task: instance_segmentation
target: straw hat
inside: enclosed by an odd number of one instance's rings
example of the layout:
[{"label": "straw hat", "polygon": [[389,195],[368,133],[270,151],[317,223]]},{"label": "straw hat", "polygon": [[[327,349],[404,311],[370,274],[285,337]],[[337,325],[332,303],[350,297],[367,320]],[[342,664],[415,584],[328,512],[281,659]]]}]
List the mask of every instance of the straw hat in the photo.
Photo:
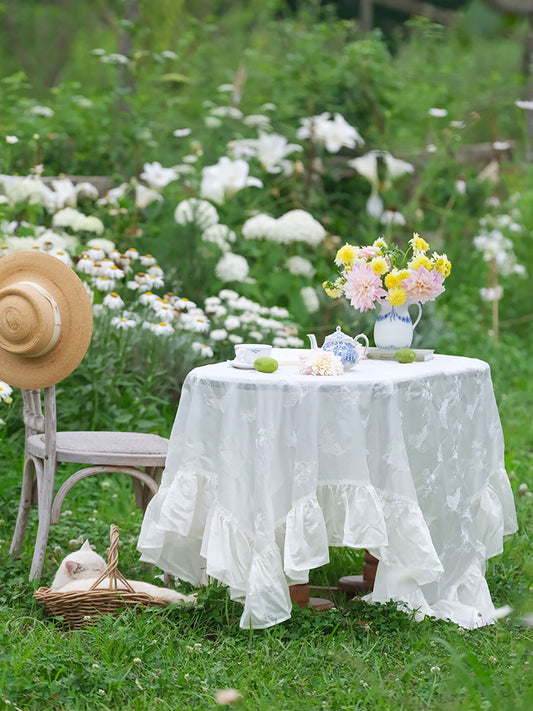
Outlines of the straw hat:
[{"label": "straw hat", "polygon": [[0,258],[0,379],[12,386],[28,389],[45,387],[58,383],[78,366],[86,352],[91,339],[92,329],[92,310],[90,298],[83,283],[74,271],[56,257],[37,251],[28,251],[13,254]]}]

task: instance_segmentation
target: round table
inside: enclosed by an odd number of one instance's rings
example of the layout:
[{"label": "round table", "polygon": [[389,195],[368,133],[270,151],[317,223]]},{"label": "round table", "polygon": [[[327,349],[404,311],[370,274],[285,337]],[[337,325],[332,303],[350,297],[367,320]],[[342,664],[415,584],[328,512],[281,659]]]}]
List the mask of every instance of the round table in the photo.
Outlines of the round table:
[{"label": "round table", "polygon": [[265,628],[291,617],[289,586],[307,582],[309,570],[329,562],[329,546],[347,546],[367,550],[379,560],[373,591],[366,598],[371,602],[394,600],[406,608],[472,628],[492,622],[494,609],[484,574],[486,559],[502,552],[503,536],[517,530],[513,497],[504,465],[503,437],[488,364],[477,359],[438,355],[428,361],[403,364],[393,361],[363,360],[351,371],[338,376],[301,375],[296,365],[281,365],[274,374],[238,369],[225,362],[192,369],[185,381],[171,437],[166,466],[159,491],[147,507],[138,545],[143,559],[188,582],[201,585],[213,577],[229,587],[231,597],[244,603],[241,627]]}]

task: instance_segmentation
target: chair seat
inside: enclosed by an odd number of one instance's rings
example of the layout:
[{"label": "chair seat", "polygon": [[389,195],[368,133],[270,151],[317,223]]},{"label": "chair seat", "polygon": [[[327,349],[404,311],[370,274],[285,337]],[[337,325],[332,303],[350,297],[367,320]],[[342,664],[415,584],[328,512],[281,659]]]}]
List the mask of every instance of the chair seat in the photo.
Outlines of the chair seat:
[{"label": "chair seat", "polygon": [[[168,439],[155,434],[143,433],[95,431],[57,432],[56,449],[56,462],[70,462],[97,465],[164,466],[168,447]],[[27,442],[28,452],[43,459],[45,452],[45,434],[38,434],[29,437]]]}]

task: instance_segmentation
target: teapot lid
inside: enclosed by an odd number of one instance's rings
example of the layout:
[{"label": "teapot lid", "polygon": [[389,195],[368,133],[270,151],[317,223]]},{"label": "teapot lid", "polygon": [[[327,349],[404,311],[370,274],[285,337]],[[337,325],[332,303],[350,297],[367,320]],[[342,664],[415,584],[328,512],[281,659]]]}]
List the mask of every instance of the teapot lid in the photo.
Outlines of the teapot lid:
[{"label": "teapot lid", "polygon": [[352,342],[354,340],[350,336],[342,332],[341,327],[337,325],[335,332],[325,337],[325,341],[339,340],[340,341],[348,341]]}]

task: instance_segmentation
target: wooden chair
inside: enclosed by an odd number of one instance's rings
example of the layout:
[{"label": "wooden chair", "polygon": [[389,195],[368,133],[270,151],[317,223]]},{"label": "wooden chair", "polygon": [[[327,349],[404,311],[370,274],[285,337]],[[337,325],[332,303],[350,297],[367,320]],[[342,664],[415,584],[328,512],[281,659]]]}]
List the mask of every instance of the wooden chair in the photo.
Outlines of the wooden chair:
[{"label": "wooden chair", "polygon": [[[50,525],[58,523],[62,505],[69,490],[83,478],[96,473],[125,473],[132,477],[136,506],[144,511],[149,500],[157,492],[165,463],[168,445],[166,438],[153,434],[112,431],[57,431],[55,385],[43,389],[22,390],[25,431],[25,448],[22,487],[18,515],[10,551],[15,557],[22,548],[32,504],[38,504],[38,527],[29,579],[40,577],[45,557]],[[69,476],[54,495],[55,474],[59,463],[70,462],[87,465]],[[44,391],[44,415],[42,405]]]}]

